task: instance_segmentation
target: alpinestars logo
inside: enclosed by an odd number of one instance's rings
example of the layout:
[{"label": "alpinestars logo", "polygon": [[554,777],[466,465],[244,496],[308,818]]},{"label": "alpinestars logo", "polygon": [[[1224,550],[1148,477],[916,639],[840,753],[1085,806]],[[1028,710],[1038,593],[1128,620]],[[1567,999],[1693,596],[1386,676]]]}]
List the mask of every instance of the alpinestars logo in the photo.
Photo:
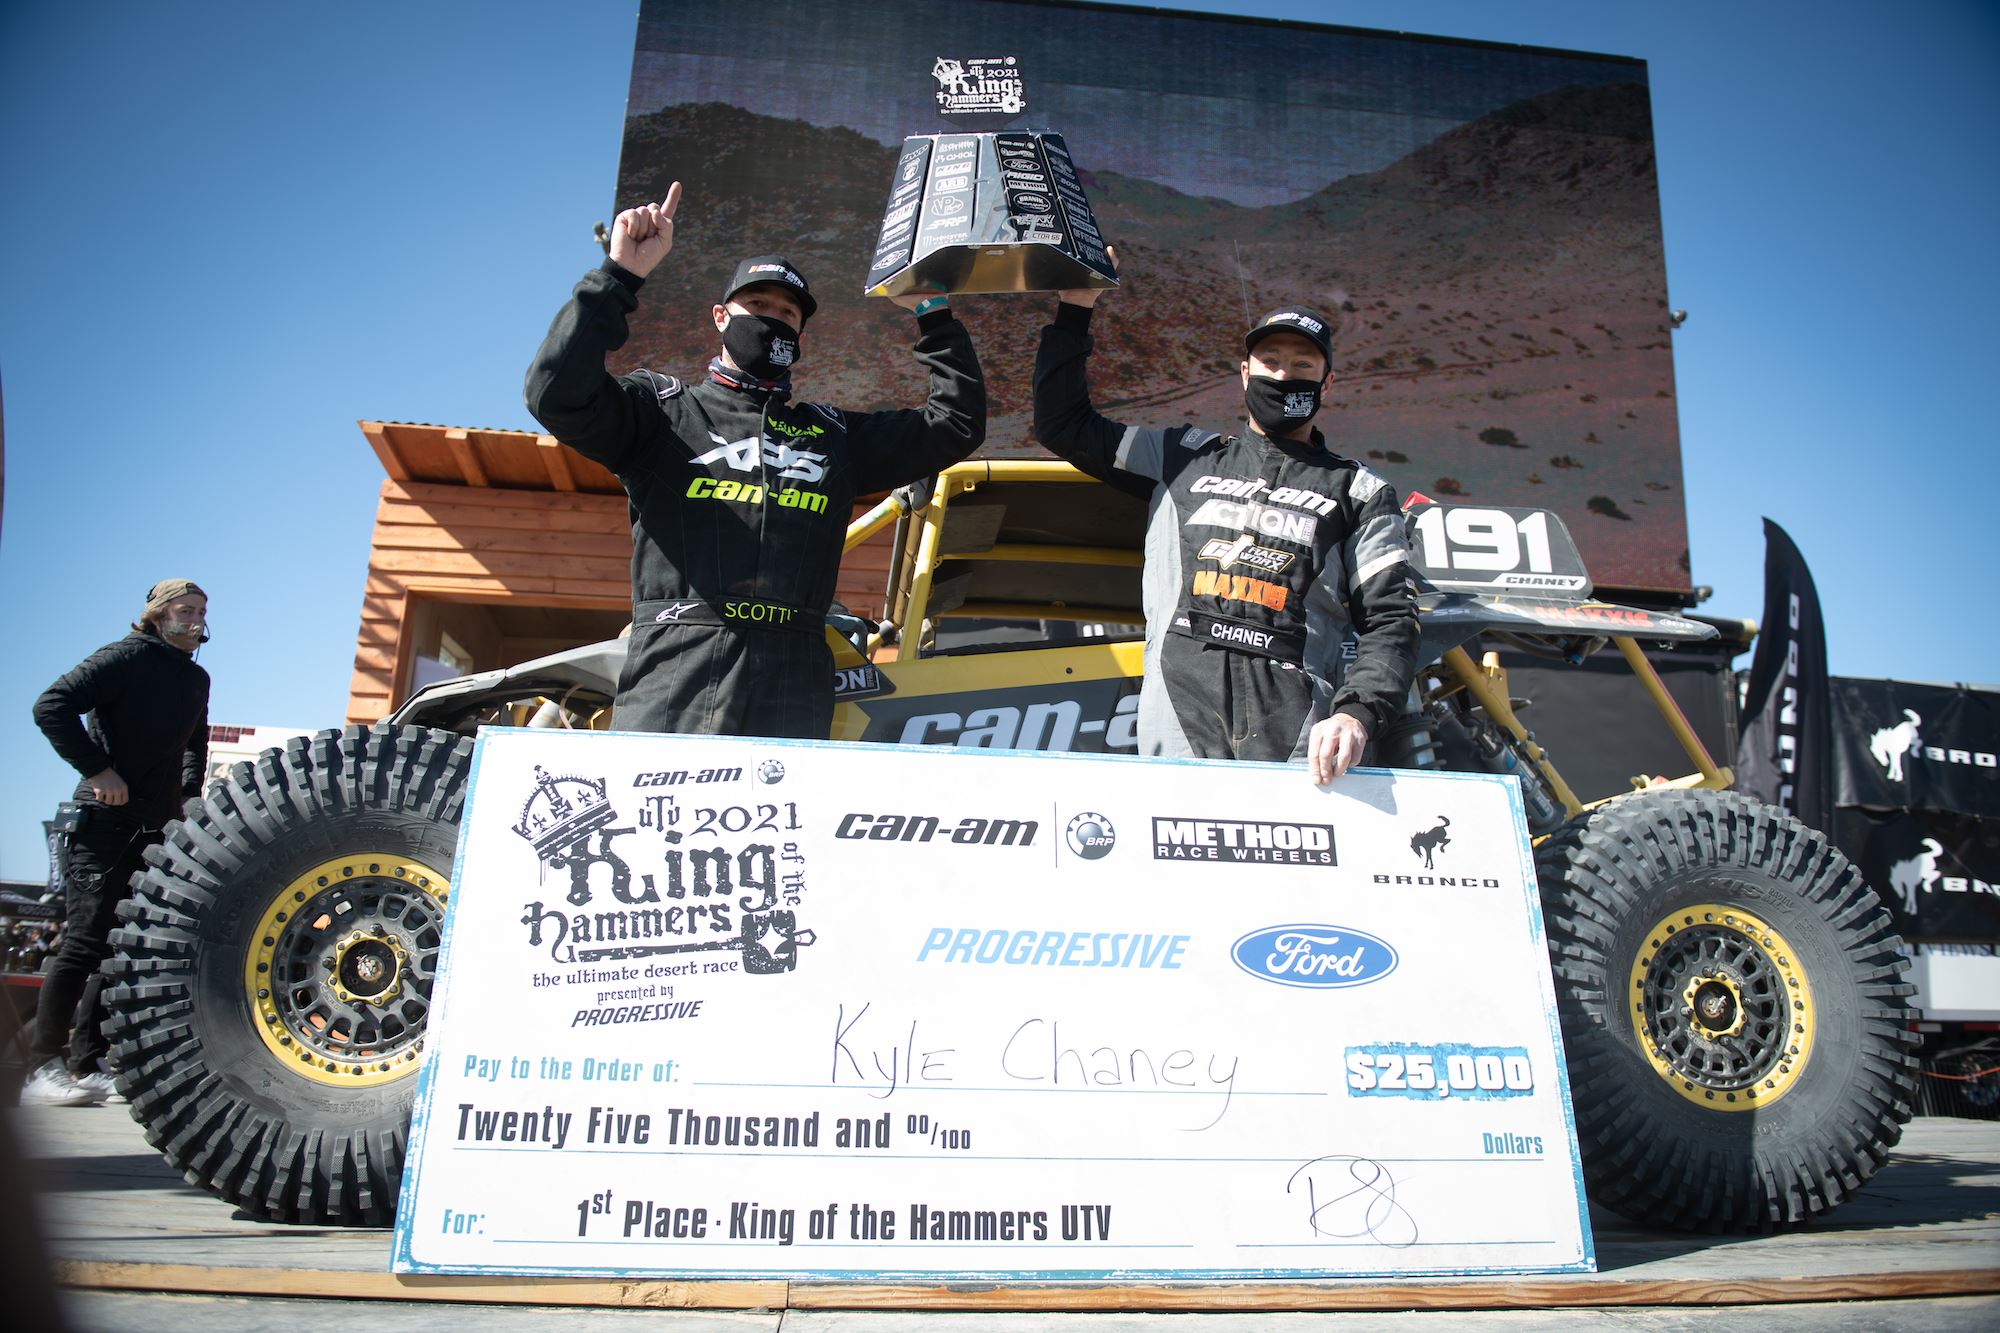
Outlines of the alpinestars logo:
[{"label": "alpinestars logo", "polygon": [[753,436],[730,441],[711,431],[708,435],[717,447],[697,456],[694,461],[703,464],[720,462],[737,471],[754,472],[757,468],[760,454],[765,465],[779,469],[778,476],[816,483],[826,475],[826,454],[798,450],[787,444]]},{"label": "alpinestars logo", "polygon": [[1323,824],[1154,817],[1154,859],[1259,864],[1301,864],[1335,866],[1334,826]]},{"label": "alpinestars logo", "polygon": [[655,623],[677,621],[687,612],[702,604],[696,601],[673,602],[659,610],[655,617]]},{"label": "alpinestars logo", "polygon": [[936,99],[942,114],[956,115],[984,113],[1019,114],[1025,109],[1024,84],[1016,57],[959,59],[940,56],[935,61],[931,72],[938,85]]}]

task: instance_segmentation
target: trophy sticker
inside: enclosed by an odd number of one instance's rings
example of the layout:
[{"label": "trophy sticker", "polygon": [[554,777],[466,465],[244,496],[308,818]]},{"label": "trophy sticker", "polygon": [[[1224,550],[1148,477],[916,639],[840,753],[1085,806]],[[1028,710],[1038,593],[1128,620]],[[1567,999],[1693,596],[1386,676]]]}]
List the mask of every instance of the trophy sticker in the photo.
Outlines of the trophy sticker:
[{"label": "trophy sticker", "polygon": [[893,272],[906,268],[913,258],[918,212],[927,176],[933,141],[927,138],[907,139],[897,166],[874,257],[871,262],[871,278],[876,271]]},{"label": "trophy sticker", "polygon": [[1017,115],[1025,110],[1025,86],[1017,57],[962,58],[938,56],[930,72],[937,83],[936,99],[940,115]]},{"label": "trophy sticker", "polygon": [[943,293],[1050,291],[1117,286],[1117,278],[1075,166],[1060,135],[1045,130],[913,136],[904,141],[863,294],[897,296],[913,291]]}]

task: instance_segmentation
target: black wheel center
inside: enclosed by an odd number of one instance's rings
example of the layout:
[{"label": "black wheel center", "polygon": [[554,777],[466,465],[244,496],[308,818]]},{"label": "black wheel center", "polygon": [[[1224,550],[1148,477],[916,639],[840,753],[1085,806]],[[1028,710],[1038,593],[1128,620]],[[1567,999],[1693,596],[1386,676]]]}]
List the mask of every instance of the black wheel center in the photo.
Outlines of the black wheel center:
[{"label": "black wheel center", "polygon": [[340,962],[339,973],[344,989],[361,998],[375,998],[390,989],[396,981],[397,959],[395,951],[385,942],[364,939],[346,951]]}]

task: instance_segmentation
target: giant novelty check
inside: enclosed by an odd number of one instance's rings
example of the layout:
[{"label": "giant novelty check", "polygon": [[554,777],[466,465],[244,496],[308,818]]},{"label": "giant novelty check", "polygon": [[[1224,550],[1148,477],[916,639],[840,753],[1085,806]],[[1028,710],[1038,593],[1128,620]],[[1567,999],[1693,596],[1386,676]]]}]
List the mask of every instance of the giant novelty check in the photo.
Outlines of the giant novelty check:
[{"label": "giant novelty check", "polygon": [[455,874],[395,1240],[396,1271],[745,1277],[1169,1279],[1591,1270],[1593,1258],[1537,894],[1512,779],[1363,770],[1316,790],[1300,767],[781,741],[498,730],[481,733]]}]

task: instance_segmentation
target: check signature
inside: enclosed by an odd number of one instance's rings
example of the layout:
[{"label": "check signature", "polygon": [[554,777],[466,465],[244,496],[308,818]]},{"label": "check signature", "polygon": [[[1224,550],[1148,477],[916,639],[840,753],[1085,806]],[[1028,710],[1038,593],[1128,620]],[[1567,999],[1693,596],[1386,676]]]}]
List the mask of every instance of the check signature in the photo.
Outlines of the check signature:
[{"label": "check signature", "polygon": [[1344,1154],[1319,1157],[1297,1167],[1287,1181],[1286,1194],[1302,1193],[1308,1205],[1308,1222],[1315,1236],[1348,1239],[1365,1236],[1388,1248],[1405,1248],[1416,1243],[1419,1233],[1417,1222],[1395,1198],[1396,1182],[1386,1166],[1370,1159]]}]

